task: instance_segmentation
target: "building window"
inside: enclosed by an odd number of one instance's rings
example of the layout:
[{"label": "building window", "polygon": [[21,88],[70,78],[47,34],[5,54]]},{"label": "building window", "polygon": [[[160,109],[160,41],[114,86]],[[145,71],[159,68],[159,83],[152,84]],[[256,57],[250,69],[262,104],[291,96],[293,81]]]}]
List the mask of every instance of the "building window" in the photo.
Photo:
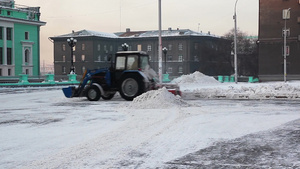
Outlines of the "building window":
[{"label": "building window", "polygon": [[97,49],[99,52],[101,50],[101,46],[102,45],[98,44]]},{"label": "building window", "polygon": [[142,45],[140,43],[138,46],[137,44],[137,49],[138,51],[142,51]]},{"label": "building window", "polygon": [[3,27],[0,27],[0,39],[3,39]]},{"label": "building window", "polygon": [[25,63],[27,63],[28,65],[29,61],[30,53],[28,49],[26,49],[25,52]]},{"label": "building window", "polygon": [[29,40],[29,32],[25,32],[25,40]]},{"label": "building window", "polygon": [[62,61],[65,62],[66,62],[66,56],[64,54],[62,57]]},{"label": "building window", "polygon": [[167,58],[168,61],[172,61],[173,60],[173,56],[172,55],[168,55]]},{"label": "building window", "polygon": [[4,64],[3,63],[3,49],[4,48],[0,47],[0,65]]},{"label": "building window", "polygon": [[0,76],[2,76],[2,69],[0,69]]},{"label": "building window", "polygon": [[7,11],[7,15],[10,16],[11,16],[12,12],[11,14],[11,11]]},{"label": "building window", "polygon": [[85,49],[85,44],[82,44],[81,46],[81,50],[84,51]]},{"label": "building window", "polygon": [[113,50],[113,46],[111,44],[110,49],[111,53]]},{"label": "building window", "polygon": [[8,76],[11,76],[11,69],[8,69]]},{"label": "building window", "polygon": [[28,76],[29,72],[29,69],[26,69],[25,71],[25,75],[26,73]]},{"label": "building window", "polygon": [[98,56],[98,60],[100,63],[101,59],[101,55]]},{"label": "building window", "polygon": [[168,45],[169,49],[167,50],[171,51],[172,49],[172,44],[170,44]]},{"label": "building window", "polygon": [[147,46],[147,51],[152,51],[152,46],[150,45]]},{"label": "building window", "polygon": [[181,52],[183,49],[183,44],[181,43],[179,43],[178,48]]},{"label": "building window", "polygon": [[85,61],[85,55],[81,55],[81,60],[84,61]]},{"label": "building window", "polygon": [[181,66],[179,66],[178,71],[178,73],[183,73],[183,67]]},{"label": "building window", "polygon": [[12,40],[12,28],[7,28],[7,40]]},{"label": "building window", "polygon": [[7,65],[12,65],[12,48],[7,48]]},{"label": "building window", "polygon": [[183,56],[181,55],[179,55],[178,60],[180,62],[184,61],[183,60]]},{"label": "building window", "polygon": [[196,51],[197,49],[198,51],[198,43],[195,43],[194,47]]},{"label": "building window", "polygon": [[168,67],[168,72],[166,73],[170,73],[169,74],[173,72],[173,68],[172,67]]},{"label": "building window", "polygon": [[194,56],[194,61],[197,62],[199,61],[198,56]]},{"label": "building window", "polygon": [[106,53],[107,49],[107,46],[105,44],[104,46],[104,50]]},{"label": "building window", "polygon": [[66,51],[66,45],[64,44],[62,44],[62,50],[65,51]]},{"label": "building window", "polygon": [[82,74],[84,74],[86,70],[85,66],[83,66],[82,69]]},{"label": "building window", "polygon": [[121,45],[120,47],[119,45],[118,50],[118,51],[122,51],[123,50]]},{"label": "building window", "polygon": [[62,73],[65,74],[66,72],[66,67],[64,66],[62,66]]}]

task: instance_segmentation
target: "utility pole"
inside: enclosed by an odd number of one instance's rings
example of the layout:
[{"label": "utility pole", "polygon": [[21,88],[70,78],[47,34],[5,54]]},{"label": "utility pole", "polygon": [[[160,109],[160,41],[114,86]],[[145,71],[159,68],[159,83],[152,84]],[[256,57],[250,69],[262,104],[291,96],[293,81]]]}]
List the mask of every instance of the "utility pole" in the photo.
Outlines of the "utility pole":
[{"label": "utility pole", "polygon": [[286,46],[287,40],[287,28],[286,23],[287,19],[289,19],[288,15],[291,9],[292,8],[287,8],[289,9],[285,10],[286,13],[285,14],[284,21],[285,19],[284,32],[284,82],[287,82],[287,44]]},{"label": "utility pole", "polygon": [[234,13],[233,20],[234,18],[234,67],[235,75],[234,73],[235,78],[235,82],[237,85],[238,80],[237,65],[237,21],[236,8],[238,0],[236,0],[235,4]]},{"label": "utility pole", "polygon": [[162,28],[161,13],[161,0],[157,1],[159,2],[159,47],[158,51],[159,59],[159,67],[158,65],[159,72],[158,70],[159,74],[159,83],[162,84]]}]

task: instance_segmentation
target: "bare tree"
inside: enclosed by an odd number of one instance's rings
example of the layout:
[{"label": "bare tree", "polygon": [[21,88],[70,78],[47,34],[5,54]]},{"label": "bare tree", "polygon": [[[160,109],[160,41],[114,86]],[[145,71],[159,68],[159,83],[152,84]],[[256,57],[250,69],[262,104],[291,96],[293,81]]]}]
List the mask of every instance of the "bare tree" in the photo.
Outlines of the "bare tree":
[{"label": "bare tree", "polygon": [[[253,54],[257,52],[257,48],[256,41],[257,39],[250,38],[248,37],[252,37],[247,34],[248,33],[243,32],[238,29],[237,32],[237,53],[240,54]],[[234,29],[231,29],[228,33],[224,34],[224,38],[232,41],[233,43],[234,37]],[[233,50],[233,46],[232,44],[232,48]]]},{"label": "bare tree", "polygon": [[[252,76],[257,76],[258,72],[258,60],[257,43],[256,45],[257,38],[253,38],[253,36],[249,36],[247,33],[243,32],[238,29],[237,32],[237,44],[238,64],[238,73],[239,75]],[[231,29],[228,33],[224,34],[223,38],[227,39],[232,41],[231,49],[233,52],[234,46],[234,42],[233,44],[234,38],[234,29]],[[232,63],[233,66],[233,61]],[[233,60],[233,56],[232,59]]]}]

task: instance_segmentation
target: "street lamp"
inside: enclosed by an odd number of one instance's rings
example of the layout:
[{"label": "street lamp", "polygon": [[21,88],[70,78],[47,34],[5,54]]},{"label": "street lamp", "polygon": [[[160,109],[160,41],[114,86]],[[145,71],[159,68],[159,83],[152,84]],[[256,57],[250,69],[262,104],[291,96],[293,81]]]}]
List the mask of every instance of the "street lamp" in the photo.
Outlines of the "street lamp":
[{"label": "street lamp", "polygon": [[67,40],[68,44],[71,48],[71,63],[70,74],[75,74],[75,71],[73,59],[73,49],[75,45],[76,47],[77,40],[72,37],[68,39]]},{"label": "street lamp", "polygon": [[167,52],[168,50],[165,46],[162,50],[165,56],[165,74],[167,74],[167,69],[166,65],[167,61]]},{"label": "street lamp", "polygon": [[234,13],[233,20],[234,18],[234,67],[235,75],[234,73],[235,79],[235,81],[236,85],[238,81],[237,72],[237,21],[236,8],[238,0],[236,0],[235,4]]},{"label": "street lamp", "polygon": [[125,44],[122,44],[122,47],[123,51],[128,51],[129,45],[127,43],[123,43]]},{"label": "street lamp", "polygon": [[287,58],[287,47],[286,42],[287,44],[286,40],[287,42],[287,29],[286,22],[288,18],[289,20],[289,16],[288,15],[291,9],[292,8],[288,8],[288,9],[283,12],[285,12],[284,17],[283,19],[285,20],[284,31],[284,82],[288,81],[287,80],[287,60],[286,62]]}]

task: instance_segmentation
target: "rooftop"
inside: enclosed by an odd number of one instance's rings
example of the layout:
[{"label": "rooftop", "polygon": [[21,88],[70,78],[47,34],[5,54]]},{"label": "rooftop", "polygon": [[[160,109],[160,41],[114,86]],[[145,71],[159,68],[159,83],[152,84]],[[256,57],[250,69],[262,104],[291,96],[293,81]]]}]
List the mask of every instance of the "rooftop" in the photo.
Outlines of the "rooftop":
[{"label": "rooftop", "polygon": [[[51,38],[57,38],[76,37],[92,37],[92,36],[108,38],[142,38],[157,37],[159,36],[159,32],[158,30],[150,31],[130,31],[130,29],[126,29],[126,32],[110,33],[101,32],[88,30],[83,30],[75,32],[74,31],[71,33],[53,37]],[[191,36],[203,36],[218,37],[218,36],[208,33],[196,32],[189,29],[179,29],[173,30],[170,28],[167,30],[163,30],[162,33],[162,37],[166,37]]]},{"label": "rooftop", "polygon": [[[179,36],[207,36],[218,37],[215,35],[213,35],[209,33],[196,32],[189,29],[174,29],[170,28],[167,30],[162,30],[162,37]],[[128,29],[127,27],[126,32],[115,33],[120,37],[127,38],[134,38],[153,37],[157,37],[159,36],[159,32],[158,30],[148,31],[130,31],[129,27]]]},{"label": "rooftop", "polygon": [[30,7],[28,6],[15,4],[15,1],[13,0],[0,0],[0,8],[7,8],[20,11],[28,11],[38,13],[40,13],[40,7]]},{"label": "rooftop", "polygon": [[82,31],[72,32],[73,33],[63,35],[57,36],[54,38],[70,37],[89,37],[94,36],[98,37],[113,38],[118,38],[118,36],[114,34],[110,33],[100,32],[88,30],[80,30]]}]

